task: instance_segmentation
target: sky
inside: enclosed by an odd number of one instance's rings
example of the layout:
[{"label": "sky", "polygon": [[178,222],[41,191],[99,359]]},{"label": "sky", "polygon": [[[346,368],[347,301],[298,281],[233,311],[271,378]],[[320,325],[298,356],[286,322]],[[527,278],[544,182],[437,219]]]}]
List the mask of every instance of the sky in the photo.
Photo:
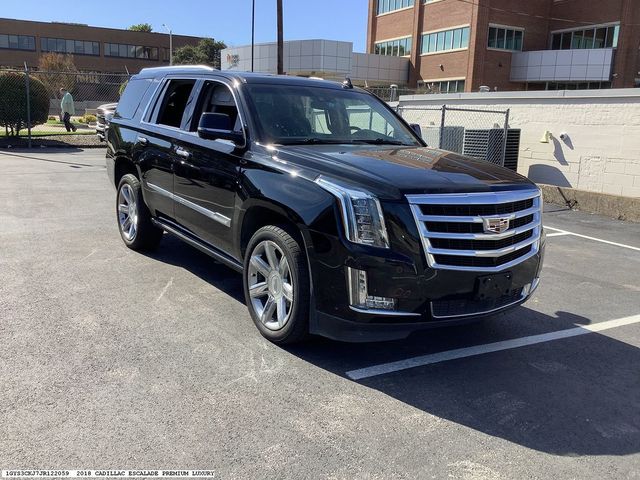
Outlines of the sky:
[{"label": "sky", "polygon": [[[136,0],[78,1],[0,0],[0,17],[28,20],[73,22],[112,28],[126,28],[133,24],[150,23],[156,31],[163,31],[162,23],[166,24],[177,34],[211,37],[223,41],[229,46],[248,45],[251,40],[251,0]],[[283,0],[284,40],[314,39],[320,38],[353,42],[355,52],[365,52],[368,0]],[[256,43],[276,41],[276,0],[256,0]]]}]

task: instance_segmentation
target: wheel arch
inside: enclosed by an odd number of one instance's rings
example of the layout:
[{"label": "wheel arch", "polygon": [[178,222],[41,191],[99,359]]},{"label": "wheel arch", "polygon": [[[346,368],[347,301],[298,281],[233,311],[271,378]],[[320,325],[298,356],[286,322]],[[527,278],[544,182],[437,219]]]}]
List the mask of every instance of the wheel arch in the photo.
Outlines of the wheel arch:
[{"label": "wheel arch", "polygon": [[140,181],[140,174],[138,169],[131,159],[123,155],[115,156],[114,165],[114,182],[116,189],[119,184],[122,177],[127,174],[133,174]]},{"label": "wheel arch", "polygon": [[270,225],[287,225],[295,229],[306,246],[307,240],[305,239],[306,227],[304,220],[294,210],[283,205],[262,200],[255,200],[246,201],[238,222],[238,230],[235,232],[236,238],[235,244],[239,246],[239,251],[241,258],[244,258],[249,241],[256,231],[265,226]]}]

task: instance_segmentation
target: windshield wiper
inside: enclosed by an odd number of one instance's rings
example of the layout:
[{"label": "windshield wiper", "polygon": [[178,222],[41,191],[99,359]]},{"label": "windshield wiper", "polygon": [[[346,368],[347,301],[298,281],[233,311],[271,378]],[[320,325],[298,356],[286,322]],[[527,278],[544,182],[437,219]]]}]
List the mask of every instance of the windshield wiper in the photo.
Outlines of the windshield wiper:
[{"label": "windshield wiper", "polygon": [[282,145],[305,145],[326,144],[340,144],[349,143],[342,140],[337,140],[314,138],[308,138],[304,139],[287,141],[283,141],[279,143]]},{"label": "windshield wiper", "polygon": [[412,146],[397,140],[386,139],[380,138],[374,139],[356,139],[351,141],[353,143],[376,144],[374,145],[399,145]]}]

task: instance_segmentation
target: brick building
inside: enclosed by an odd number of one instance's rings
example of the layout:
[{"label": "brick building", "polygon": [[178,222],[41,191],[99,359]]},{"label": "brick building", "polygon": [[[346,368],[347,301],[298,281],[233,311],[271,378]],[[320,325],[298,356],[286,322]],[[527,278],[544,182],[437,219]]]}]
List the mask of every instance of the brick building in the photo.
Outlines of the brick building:
[{"label": "brick building", "polygon": [[482,86],[500,90],[529,90],[639,87],[640,83],[640,1],[634,0],[369,0],[367,52],[410,57],[410,86],[431,86],[443,92],[476,91]]},{"label": "brick building", "polygon": [[[119,73],[129,72],[136,73],[146,67],[169,65],[169,35],[164,33],[150,33],[108,28],[94,27],[86,25],[51,22],[38,22],[0,18],[0,66],[22,68],[25,61],[29,67],[37,67],[39,58],[42,53],[53,52],[72,54],[77,68],[81,71]],[[189,44],[197,44],[201,38],[173,34],[173,50]]]}]

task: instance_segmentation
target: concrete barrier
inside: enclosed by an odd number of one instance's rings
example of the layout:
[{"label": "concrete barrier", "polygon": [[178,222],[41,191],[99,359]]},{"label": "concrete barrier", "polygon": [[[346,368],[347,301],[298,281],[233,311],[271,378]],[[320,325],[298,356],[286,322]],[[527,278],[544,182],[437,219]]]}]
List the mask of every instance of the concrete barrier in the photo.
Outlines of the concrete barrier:
[{"label": "concrete barrier", "polygon": [[621,220],[636,222],[640,222],[640,198],[620,196],[575,189],[566,187],[560,187],[552,185],[538,184],[542,190],[545,203],[567,206],[573,209],[590,213],[598,214]]}]

